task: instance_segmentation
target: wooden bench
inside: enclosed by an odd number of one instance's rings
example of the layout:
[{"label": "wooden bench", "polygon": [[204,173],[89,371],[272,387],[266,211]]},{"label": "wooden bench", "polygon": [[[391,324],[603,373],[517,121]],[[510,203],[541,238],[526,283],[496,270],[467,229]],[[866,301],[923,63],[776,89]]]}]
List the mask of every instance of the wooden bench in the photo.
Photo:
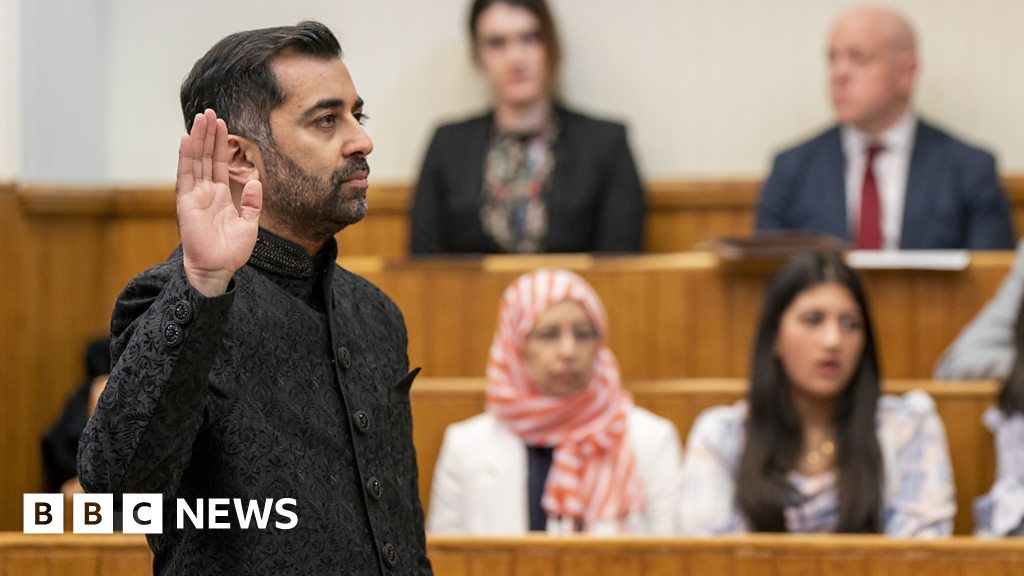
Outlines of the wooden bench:
[{"label": "wooden bench", "polygon": [[[981,415],[993,402],[999,386],[994,382],[889,381],[884,384],[885,392],[899,394],[917,388],[925,390],[933,397],[946,428],[956,484],[958,511],[955,523],[955,534],[973,534],[972,502],[974,498],[988,491],[992,484],[995,466],[993,438],[980,422]],[[483,412],[485,379],[429,379],[423,378],[414,383],[411,397],[418,466],[420,494],[425,510],[429,508],[429,498],[434,466],[446,426]],[[627,382],[637,404],[672,421],[676,426],[684,444],[690,428],[699,413],[708,407],[733,403],[745,394],[746,384],[743,380],[705,380]]]}]

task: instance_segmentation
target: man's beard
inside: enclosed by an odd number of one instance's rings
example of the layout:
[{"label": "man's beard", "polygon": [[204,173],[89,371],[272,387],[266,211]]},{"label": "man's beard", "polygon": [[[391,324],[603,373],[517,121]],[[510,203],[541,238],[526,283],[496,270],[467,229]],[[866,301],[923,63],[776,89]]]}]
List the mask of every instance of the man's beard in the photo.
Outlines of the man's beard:
[{"label": "man's beard", "polygon": [[360,155],[350,158],[341,166],[334,170],[326,181],[304,170],[288,157],[269,146],[262,151],[266,170],[267,184],[263,200],[263,210],[285,231],[294,237],[318,243],[325,241],[347,226],[363,219],[367,210],[366,189],[348,187],[349,195],[342,185],[358,171],[369,173],[369,166],[364,156]]}]

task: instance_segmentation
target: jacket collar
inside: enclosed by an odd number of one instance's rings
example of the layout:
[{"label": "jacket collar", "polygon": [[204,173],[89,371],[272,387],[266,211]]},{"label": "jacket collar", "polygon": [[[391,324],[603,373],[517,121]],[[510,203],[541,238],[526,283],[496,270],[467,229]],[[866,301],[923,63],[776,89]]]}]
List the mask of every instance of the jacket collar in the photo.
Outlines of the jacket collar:
[{"label": "jacket collar", "polygon": [[328,264],[334,262],[337,256],[337,243],[333,237],[327,240],[319,252],[314,256],[308,255],[302,247],[260,227],[254,248],[248,263],[260,269],[270,273],[291,278],[311,280],[324,268],[329,268]]}]

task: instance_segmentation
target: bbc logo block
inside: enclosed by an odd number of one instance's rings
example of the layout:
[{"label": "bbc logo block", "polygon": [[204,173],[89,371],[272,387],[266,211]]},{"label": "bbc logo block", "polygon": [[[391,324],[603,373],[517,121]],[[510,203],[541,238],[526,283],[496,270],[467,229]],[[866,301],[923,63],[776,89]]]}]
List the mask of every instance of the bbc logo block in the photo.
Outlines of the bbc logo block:
[{"label": "bbc logo block", "polygon": [[23,497],[23,532],[27,534],[62,534],[64,530],[64,498],[62,494],[48,494],[26,493]]},{"label": "bbc logo block", "polygon": [[[195,529],[229,529],[236,526],[243,530],[254,529],[292,530],[298,525],[297,503],[294,498],[247,500],[236,498],[220,498],[198,499],[193,503],[180,498],[175,501],[174,511],[175,529],[182,530],[189,526]],[[129,534],[163,534],[165,503],[161,494],[127,493],[122,496],[120,515],[122,532]],[[116,511],[113,494],[81,494],[73,495],[71,510],[73,532],[83,534],[110,534],[114,531]],[[65,500],[63,494],[47,494],[32,493],[23,495],[23,533],[28,534],[60,534],[64,532]]]},{"label": "bbc logo block", "polygon": [[[87,494],[82,493],[72,495],[72,532],[82,534],[113,534],[115,510],[112,494]],[[63,494],[23,494],[23,533],[28,534],[64,534],[65,502]],[[123,494],[122,532],[133,534],[162,534],[163,508],[161,494]]]}]

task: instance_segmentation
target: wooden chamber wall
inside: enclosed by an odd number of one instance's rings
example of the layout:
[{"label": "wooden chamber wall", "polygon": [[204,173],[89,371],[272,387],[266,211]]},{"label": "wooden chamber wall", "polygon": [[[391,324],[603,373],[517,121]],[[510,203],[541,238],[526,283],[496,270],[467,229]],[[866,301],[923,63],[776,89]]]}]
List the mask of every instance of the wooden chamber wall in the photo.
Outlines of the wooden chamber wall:
[{"label": "wooden chamber wall", "polygon": [[[7,471],[0,478],[0,530],[20,530],[22,493],[41,490],[40,438],[84,373],[82,353],[88,339],[107,333],[111,306],[125,283],[137,273],[163,260],[177,243],[173,193],[170,187],[128,189],[16,187],[0,184],[0,326],[0,398],[0,446]],[[684,251],[714,236],[746,235],[751,229],[759,182],[748,180],[650,182],[646,250],[653,253]],[[370,213],[366,221],[338,235],[344,257],[377,255],[399,260],[406,254],[408,185],[374,185],[370,192]],[[1017,230],[1024,231],[1024,175],[1004,179]],[[982,301],[994,288],[1003,269],[996,270],[972,300]],[[435,376],[480,375],[473,363],[449,374],[434,371]],[[742,363],[726,366],[722,374],[694,373],[686,376],[735,376]],[[957,315],[967,318],[973,311],[963,308]],[[486,322],[493,323],[493,310],[488,310]],[[631,377],[653,377],[637,373]],[[899,374],[903,377],[928,375]]]}]

